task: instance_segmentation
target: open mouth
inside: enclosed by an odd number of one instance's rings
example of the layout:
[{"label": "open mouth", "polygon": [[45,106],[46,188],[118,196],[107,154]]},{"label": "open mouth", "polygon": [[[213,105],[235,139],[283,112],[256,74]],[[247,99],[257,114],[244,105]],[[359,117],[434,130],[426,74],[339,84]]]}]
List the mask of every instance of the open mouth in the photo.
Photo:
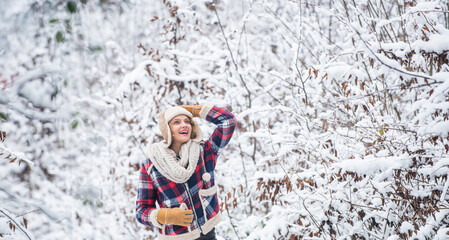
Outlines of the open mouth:
[{"label": "open mouth", "polygon": [[181,135],[188,135],[188,131],[182,131],[178,133]]}]

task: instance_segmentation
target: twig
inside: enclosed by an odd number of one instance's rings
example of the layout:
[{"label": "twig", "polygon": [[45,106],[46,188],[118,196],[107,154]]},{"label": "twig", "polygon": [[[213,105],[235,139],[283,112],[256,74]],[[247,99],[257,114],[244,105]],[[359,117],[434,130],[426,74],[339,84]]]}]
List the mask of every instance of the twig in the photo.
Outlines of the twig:
[{"label": "twig", "polygon": [[[121,109],[120,109],[126,122],[128,126],[130,131],[133,138],[136,143],[139,143],[139,141],[133,130],[133,129],[129,121],[126,116],[125,109],[124,105],[122,101],[118,101],[121,105]],[[146,155],[144,148],[143,150],[142,144],[138,144],[141,151],[143,155]]]},{"label": "twig", "polygon": [[20,164],[22,160],[32,166],[34,166],[35,163],[30,160],[20,156],[18,156],[23,154],[21,154],[12,152],[12,151],[8,149],[4,146],[0,145],[0,159],[10,160],[10,163],[17,161],[19,161],[19,165]]},{"label": "twig", "polygon": [[293,37],[297,39],[299,42],[300,40],[300,39],[292,29],[291,31],[291,28],[277,15],[270,7],[266,6],[264,7],[269,10],[282,24],[283,25],[284,25],[289,32],[292,33]]},{"label": "twig", "polygon": [[[317,228],[325,235],[326,235],[326,231],[320,226],[310,211],[305,204],[305,199],[301,197],[301,195],[293,188],[292,187],[292,191],[299,197],[302,202],[302,205],[304,208],[309,214],[309,216],[312,221]],[[291,183],[293,182],[285,169],[279,161],[279,165],[282,169],[285,175],[289,180]],[[272,132],[268,131],[269,133],[271,145],[272,149],[274,154],[277,155],[273,145],[273,142],[271,137],[271,133]],[[298,177],[299,179],[299,176]]]},{"label": "twig", "polygon": [[265,90],[265,92],[273,98],[273,100],[274,100],[280,104],[282,105],[282,102],[279,100],[274,96],[272,94],[270,91],[266,91],[264,86],[260,82],[255,79],[253,79],[261,88]]},{"label": "twig", "polygon": [[11,217],[2,209],[0,209],[0,212],[13,222],[27,237],[30,240],[32,239],[29,235],[26,230],[24,230],[20,224],[19,224]]},{"label": "twig", "polygon": [[19,217],[26,215],[30,213],[41,211],[40,209],[34,209],[36,210],[29,211],[22,214],[16,216],[16,218]]},{"label": "twig", "polygon": [[234,232],[239,240],[240,240],[240,238],[236,229],[235,228],[235,227],[231,219],[231,216],[229,214],[228,212],[229,220],[234,231]]},{"label": "twig", "polygon": [[449,177],[446,181],[446,182],[443,188],[443,191],[441,195],[440,202],[443,202],[445,199],[445,197],[447,193],[449,186]]},{"label": "twig", "polygon": [[215,6],[214,9],[214,11],[217,17],[218,22],[223,36],[232,60],[233,64],[234,65],[238,75],[248,94],[249,104],[249,108],[251,108],[251,93],[246,83],[243,78],[243,77],[239,71],[239,68],[235,60],[226,36],[224,30],[223,26],[219,17],[219,16]]},{"label": "twig", "polygon": [[[348,97],[345,99],[350,100],[359,99],[368,97],[372,96],[376,96],[379,94],[389,91],[401,90],[401,86],[392,86],[392,87],[384,89],[366,93],[365,95],[355,96]],[[432,82],[409,87],[406,89],[412,89],[424,87],[428,87],[435,84],[440,84],[444,82],[440,81],[434,81],[436,82]]]},{"label": "twig", "polygon": [[378,61],[383,65],[388,67],[389,68],[401,73],[414,77],[419,78],[430,79],[436,81],[434,82],[438,82],[439,81],[434,78],[433,78],[430,76],[418,74],[394,67],[389,64],[385,62],[371,49],[369,45],[366,41],[361,35],[361,34],[355,27],[350,24],[346,24],[349,26],[354,30],[364,44],[366,48],[374,57],[377,61]]}]

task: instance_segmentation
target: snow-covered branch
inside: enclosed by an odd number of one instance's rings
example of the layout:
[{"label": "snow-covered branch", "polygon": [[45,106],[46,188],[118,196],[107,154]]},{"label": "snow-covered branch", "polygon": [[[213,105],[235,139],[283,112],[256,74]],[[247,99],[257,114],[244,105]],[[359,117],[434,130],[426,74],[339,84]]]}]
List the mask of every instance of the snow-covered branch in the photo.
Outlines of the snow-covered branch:
[{"label": "snow-covered branch", "polygon": [[8,162],[10,163],[19,162],[20,165],[21,161],[24,161],[31,165],[35,165],[34,164],[32,161],[25,158],[23,153],[20,153],[14,152],[5,147],[3,143],[1,142],[4,142],[6,138],[6,132],[2,131],[0,131],[0,160],[10,161]]},{"label": "snow-covered branch", "polygon": [[31,236],[30,238],[30,233],[19,223],[16,221],[8,211],[2,208],[0,208],[0,213],[7,217],[14,225],[18,227],[21,232],[28,238],[26,239],[32,240]]}]

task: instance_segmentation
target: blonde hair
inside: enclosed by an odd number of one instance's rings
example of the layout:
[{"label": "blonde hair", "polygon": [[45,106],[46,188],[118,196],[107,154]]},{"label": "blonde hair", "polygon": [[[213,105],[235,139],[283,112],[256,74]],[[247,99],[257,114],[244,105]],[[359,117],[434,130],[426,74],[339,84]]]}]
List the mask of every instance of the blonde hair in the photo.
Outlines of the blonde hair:
[{"label": "blonde hair", "polygon": [[195,139],[196,137],[196,127],[198,127],[197,123],[192,119],[193,118],[188,117],[192,128],[191,138],[190,136],[191,139]]}]

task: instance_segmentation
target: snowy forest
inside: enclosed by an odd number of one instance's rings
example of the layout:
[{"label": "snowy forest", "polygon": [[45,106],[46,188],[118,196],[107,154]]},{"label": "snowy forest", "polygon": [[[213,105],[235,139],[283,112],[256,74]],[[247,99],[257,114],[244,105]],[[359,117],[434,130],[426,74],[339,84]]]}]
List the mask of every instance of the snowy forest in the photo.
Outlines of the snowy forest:
[{"label": "snowy forest", "polygon": [[[231,141],[221,154],[215,172],[223,220],[215,227],[219,239],[439,239],[449,239],[449,4],[446,0],[425,1],[414,0],[72,0],[0,0],[0,239],[156,239],[156,231],[137,222],[135,207],[140,163],[145,160],[144,146],[163,140],[157,124],[159,112],[168,107],[178,105],[212,104],[230,110],[237,118],[238,126]],[[199,122],[205,136],[209,136],[215,127],[203,120]]]}]

